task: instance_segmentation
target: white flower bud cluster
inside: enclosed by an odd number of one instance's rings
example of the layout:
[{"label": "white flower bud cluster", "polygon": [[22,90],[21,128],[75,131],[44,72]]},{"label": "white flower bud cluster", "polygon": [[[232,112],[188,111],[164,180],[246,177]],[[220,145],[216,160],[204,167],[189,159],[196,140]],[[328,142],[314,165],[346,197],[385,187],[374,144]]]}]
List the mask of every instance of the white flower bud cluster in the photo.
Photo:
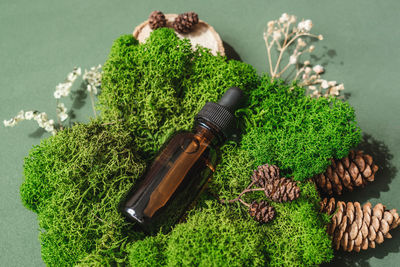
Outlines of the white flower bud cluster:
[{"label": "white flower bud cluster", "polygon": [[304,20],[300,22],[299,22],[297,27],[298,31],[303,32],[310,32],[313,25],[311,20],[307,19],[309,20]]},{"label": "white flower bud cluster", "polygon": [[[312,20],[308,19],[297,22],[296,16],[283,13],[279,19],[267,22],[267,28],[264,32],[264,39],[266,44],[271,80],[279,78],[289,69],[296,68],[294,81],[302,77],[299,85],[307,87],[312,93],[310,94],[317,97],[322,96],[338,96],[344,88],[343,84],[339,84],[335,81],[328,81],[320,78],[324,72],[324,68],[318,64],[312,68],[309,60],[302,62],[300,60],[301,55],[305,53],[311,53],[315,50],[315,46],[308,44],[305,37],[311,37],[322,41],[324,36],[311,34],[310,32],[313,26]],[[276,62],[272,62],[272,55],[271,51],[272,47],[276,47],[278,54]],[[293,47],[292,54],[285,57],[283,53],[290,50],[289,47]],[[285,66],[280,65],[285,58],[288,60]],[[292,79],[289,77],[284,77],[288,80]],[[287,73],[293,73],[291,70]]]},{"label": "white flower bud cluster", "polygon": [[[68,117],[67,110],[64,103],[59,102],[59,98],[67,96],[70,94],[72,85],[76,80],[82,73],[80,68],[75,67],[72,72],[68,74],[64,82],[57,85],[55,90],[54,95],[57,101],[56,111],[58,119],[58,128],[62,130],[63,128],[61,122],[65,121]],[[55,135],[57,132],[56,126],[53,119],[48,119],[48,115],[44,112],[32,111],[25,111],[21,110],[16,116],[8,120],[4,120],[3,123],[5,127],[13,127],[21,121],[26,120],[34,120],[38,123],[39,127],[44,129],[46,131]],[[97,94],[97,89],[101,84],[101,70],[100,72],[101,64],[96,67],[92,67],[89,71],[85,70],[85,73],[83,79],[87,82],[88,86],[87,88],[90,93],[91,91],[91,99],[93,105],[94,99],[93,101],[92,93]]]},{"label": "white flower bud cluster", "polygon": [[[264,32],[264,37],[266,44],[270,69],[270,73],[272,80],[281,76],[290,66],[299,64],[299,58],[303,53],[307,52],[311,53],[315,48],[313,45],[309,46],[305,40],[301,37],[305,36],[322,39],[322,35],[317,36],[310,33],[313,25],[311,20],[303,20],[296,25],[297,20],[296,16],[283,13],[279,19],[270,21],[267,24],[267,28]],[[293,52],[289,57],[287,65],[280,69],[280,64],[282,60],[284,51],[287,51],[288,47],[294,45],[297,39],[297,43]],[[279,53],[277,60],[274,68],[272,63],[271,50],[275,45]]]},{"label": "white flower bud cluster", "polygon": [[302,79],[299,84],[306,87],[309,91],[311,96],[318,98],[322,96],[326,97],[330,96],[334,96],[336,97],[340,95],[340,91],[344,90],[344,84],[339,84],[335,81],[328,81],[321,78],[321,76],[324,72],[324,68],[320,65],[316,65],[312,68],[306,65],[303,69]]},{"label": "white flower bud cluster", "polygon": [[97,90],[101,85],[102,72],[100,71],[101,67],[101,65],[96,66],[98,67],[91,67],[89,71],[85,69],[84,75],[83,76],[83,80],[87,82],[87,90],[95,95],[97,94]]},{"label": "white flower bud cluster", "polygon": [[66,113],[67,109],[68,108],[66,108],[64,103],[58,103],[57,106],[56,110],[58,118],[59,118],[61,122],[65,121],[68,117],[68,114]]},{"label": "white flower bud cluster", "polygon": [[5,127],[13,127],[18,123],[21,121],[26,120],[34,120],[38,123],[39,127],[45,129],[45,131],[49,132],[55,135],[57,131],[56,130],[54,126],[54,120],[49,120],[46,113],[44,112],[32,111],[28,111],[24,112],[22,109],[17,115],[9,120],[4,120],[3,122]]},{"label": "white flower bud cluster", "polygon": [[77,77],[81,75],[81,68],[77,68],[75,67],[71,73],[69,73],[64,83],[59,83],[56,87],[56,89],[54,93],[54,97],[57,99],[59,99],[62,97],[68,96],[71,90],[71,88],[74,82],[77,78]]}]

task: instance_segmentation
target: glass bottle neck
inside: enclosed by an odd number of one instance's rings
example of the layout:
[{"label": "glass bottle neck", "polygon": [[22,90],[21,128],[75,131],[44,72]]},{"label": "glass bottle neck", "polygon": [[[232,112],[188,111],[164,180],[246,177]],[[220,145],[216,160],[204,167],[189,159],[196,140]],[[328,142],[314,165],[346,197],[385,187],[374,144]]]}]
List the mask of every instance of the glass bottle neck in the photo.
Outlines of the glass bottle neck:
[{"label": "glass bottle neck", "polygon": [[204,137],[205,138],[209,141],[209,143],[215,146],[218,146],[223,144],[225,140],[225,137],[222,132],[217,129],[213,124],[207,121],[202,119],[197,119],[194,127],[194,131],[195,135]]}]

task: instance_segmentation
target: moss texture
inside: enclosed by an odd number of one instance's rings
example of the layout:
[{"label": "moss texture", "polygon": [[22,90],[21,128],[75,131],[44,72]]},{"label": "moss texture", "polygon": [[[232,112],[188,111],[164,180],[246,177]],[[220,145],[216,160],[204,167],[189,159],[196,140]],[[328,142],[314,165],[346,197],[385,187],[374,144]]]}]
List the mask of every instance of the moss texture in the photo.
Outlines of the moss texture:
[{"label": "moss texture", "polygon": [[[273,266],[307,266],[314,265],[329,261],[333,256],[331,248],[331,242],[325,230],[325,226],[329,219],[318,212],[320,198],[313,183],[309,182],[300,182],[301,194],[299,198],[292,202],[281,203],[269,202],[277,210],[277,216],[273,221],[267,224],[259,225],[263,242],[261,249],[268,259],[268,265]],[[210,186],[214,194],[218,194],[223,199],[234,199],[251,181],[250,177],[253,169],[257,168],[257,162],[247,150],[236,144],[228,144],[221,148],[224,156],[211,182]],[[246,207],[237,202],[228,206],[232,209],[236,209],[238,216],[243,219],[252,220],[248,214]],[[254,200],[267,200],[262,193],[254,193],[250,194],[246,194],[243,198],[246,202],[250,203]],[[242,231],[247,231],[246,227],[242,227]]]},{"label": "moss texture", "polygon": [[[163,28],[154,31],[147,42],[139,45],[132,36],[122,36],[115,41],[103,70],[102,91],[98,104],[103,118],[85,125],[79,124],[43,141],[31,151],[25,162],[25,181],[21,187],[21,196],[25,206],[37,213],[42,231],[40,235],[43,261],[50,266],[77,265],[111,265],[129,261],[133,266],[176,265],[251,265],[255,266],[272,265],[308,266],[328,261],[332,256],[329,237],[325,233],[326,218],[317,213],[318,195],[316,189],[304,179],[320,171],[330,157],[340,156],[359,141],[359,131],[355,125],[353,110],[345,103],[336,100],[312,99],[304,96],[304,91],[296,86],[290,87],[278,82],[271,84],[266,76],[260,78],[250,65],[213,55],[203,48],[192,51],[188,40],[179,40],[171,29]],[[126,191],[132,186],[164,142],[174,131],[192,128],[194,116],[207,101],[216,101],[229,86],[240,86],[249,98],[249,105],[237,113],[244,139],[238,144],[229,142],[221,149],[221,160],[210,186],[210,192],[222,198],[234,198],[249,183],[252,170],[261,163],[278,163],[285,173],[301,181],[302,197],[292,203],[274,204],[279,215],[271,224],[260,225],[251,219],[244,208],[237,203],[229,206],[220,205],[215,199],[202,198],[197,208],[190,212],[186,222],[179,224],[169,233],[146,237],[125,222],[117,210],[118,203]],[[262,199],[262,194],[255,194],[246,198]]]},{"label": "moss texture", "polygon": [[24,169],[26,179],[20,188],[22,200],[26,207],[38,213],[39,224],[41,229],[40,236],[42,257],[45,263],[50,266],[72,266],[91,253],[100,255],[102,264],[124,260],[125,255],[120,253],[120,248],[124,243],[140,238],[142,234],[131,231],[131,225],[125,222],[117,208],[121,199],[144,170],[145,164],[135,153],[135,146],[128,132],[121,124],[117,124],[105,126],[100,121],[92,121],[87,125],[79,124],[60,132],[55,136],[43,140],[40,145],[34,147],[25,160]]},{"label": "moss texture", "polygon": [[178,130],[186,130],[192,127],[195,115],[207,101],[216,101],[230,86],[240,86],[246,91],[256,87],[258,80],[256,72],[250,65],[236,61],[226,62],[225,58],[211,55],[204,47],[192,52],[190,41],[186,40],[180,40],[171,29],[163,28],[154,32],[145,44],[137,45],[137,41],[130,35],[123,36],[114,42],[108,59],[103,68],[102,92],[99,98],[100,108],[104,120],[109,121],[120,119],[125,121],[133,135],[143,156],[146,160],[153,157],[161,146],[170,135]]},{"label": "moss texture", "polygon": [[[143,262],[147,266],[154,266],[153,264],[161,266],[263,266],[266,262],[266,257],[262,250],[264,240],[261,229],[255,221],[239,218],[233,210],[220,204],[215,200],[204,199],[199,207],[191,212],[187,221],[176,226],[170,234],[166,235],[160,234],[155,237],[145,239],[141,241],[135,242],[133,246],[129,248],[130,254],[130,262],[132,266],[142,266]],[[152,240],[163,241],[155,244],[151,244]]]},{"label": "moss texture", "polygon": [[329,158],[341,158],[347,156],[350,149],[358,144],[361,139],[361,133],[356,124],[354,110],[349,104],[336,98],[317,98],[306,97],[304,88],[299,87],[294,84],[289,86],[281,81],[270,83],[268,77],[264,76],[259,87],[252,91],[249,100],[249,105],[246,111],[246,133],[243,139],[243,146],[256,159],[256,163],[260,165],[266,162],[277,165],[283,170],[283,174],[298,180],[303,180],[325,171],[330,164]]}]

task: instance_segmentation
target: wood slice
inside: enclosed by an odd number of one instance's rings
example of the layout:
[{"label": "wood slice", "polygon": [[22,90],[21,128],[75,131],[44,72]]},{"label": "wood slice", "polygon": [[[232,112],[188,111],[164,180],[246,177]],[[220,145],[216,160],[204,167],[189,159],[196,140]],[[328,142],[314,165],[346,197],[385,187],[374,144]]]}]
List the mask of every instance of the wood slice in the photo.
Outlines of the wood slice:
[{"label": "wood slice", "polygon": [[[223,56],[225,56],[225,52],[223,44],[221,39],[219,35],[212,26],[201,20],[197,24],[193,27],[191,32],[186,34],[182,34],[175,31],[178,37],[182,39],[185,38],[189,39],[192,45],[193,50],[197,44],[210,49],[215,56],[218,53]],[[141,43],[145,42],[145,40],[149,37],[152,30],[149,25],[148,20],[146,20],[134,29],[133,36]],[[167,27],[173,28],[172,24],[173,24],[174,19],[179,15],[175,14],[165,14],[167,22]]]}]

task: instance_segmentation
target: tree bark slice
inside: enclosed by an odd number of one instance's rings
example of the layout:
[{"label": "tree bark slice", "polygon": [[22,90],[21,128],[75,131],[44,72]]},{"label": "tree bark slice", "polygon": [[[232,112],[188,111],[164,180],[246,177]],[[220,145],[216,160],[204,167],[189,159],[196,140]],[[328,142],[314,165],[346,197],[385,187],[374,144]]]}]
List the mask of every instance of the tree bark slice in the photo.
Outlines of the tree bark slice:
[{"label": "tree bark slice", "polygon": [[[198,24],[195,25],[190,33],[183,34],[176,32],[177,36],[182,39],[187,38],[191,41],[193,49],[197,44],[204,47],[209,48],[214,55],[218,53],[223,56],[225,56],[225,51],[222,40],[219,35],[212,26],[201,20],[199,20]],[[143,43],[150,35],[153,30],[150,28],[148,20],[146,20],[135,28],[133,32],[133,36],[140,42],[138,43]],[[172,24],[174,20],[178,15],[176,14],[165,14],[167,22],[166,26],[173,29]]]}]

